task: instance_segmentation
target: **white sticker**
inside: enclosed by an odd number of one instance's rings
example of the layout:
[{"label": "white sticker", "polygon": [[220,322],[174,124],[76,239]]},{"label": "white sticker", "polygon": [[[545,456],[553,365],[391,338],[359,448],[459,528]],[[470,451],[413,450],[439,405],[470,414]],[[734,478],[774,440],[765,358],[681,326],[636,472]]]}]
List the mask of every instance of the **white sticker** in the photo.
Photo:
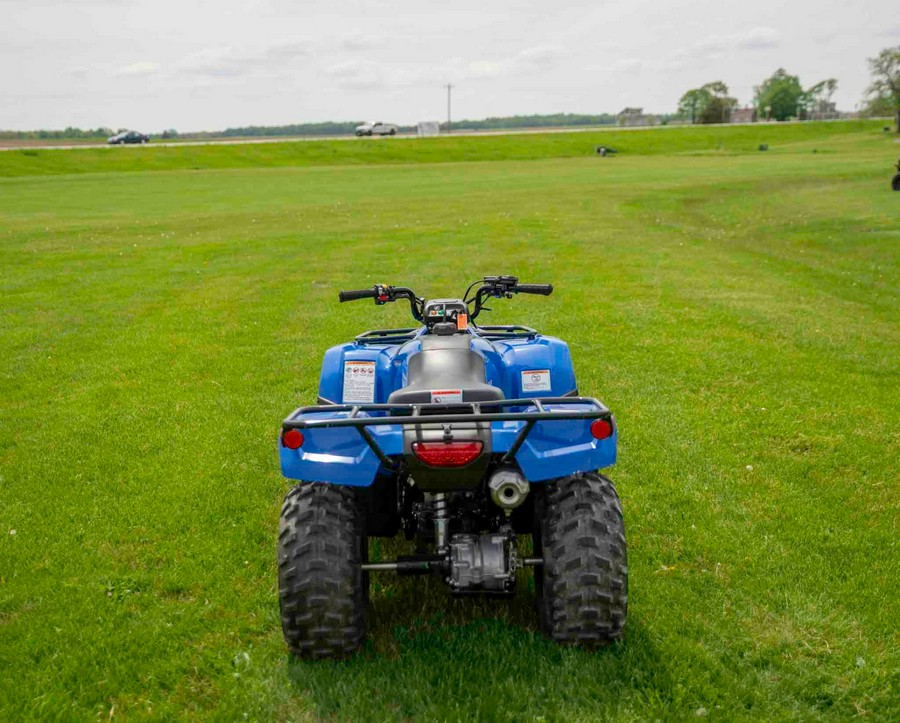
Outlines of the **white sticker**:
[{"label": "white sticker", "polygon": [[541,370],[527,370],[521,372],[521,387],[523,393],[528,392],[551,391],[551,386],[550,371],[546,369]]},{"label": "white sticker", "polygon": [[374,403],[375,381],[376,376],[375,371],[376,365],[374,361],[345,361],[344,366],[343,389],[343,403]]},{"label": "white sticker", "polygon": [[463,400],[462,390],[458,389],[453,390],[431,390],[431,403],[436,404],[461,404]]}]

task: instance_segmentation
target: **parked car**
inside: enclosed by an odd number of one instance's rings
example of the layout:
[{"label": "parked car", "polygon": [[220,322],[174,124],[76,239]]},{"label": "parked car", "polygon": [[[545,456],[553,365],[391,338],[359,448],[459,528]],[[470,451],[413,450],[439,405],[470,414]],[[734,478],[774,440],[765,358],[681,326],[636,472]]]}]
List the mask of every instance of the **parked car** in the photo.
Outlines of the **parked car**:
[{"label": "parked car", "polygon": [[108,138],[107,143],[112,145],[125,144],[139,144],[146,143],[150,140],[148,135],[142,134],[136,131],[123,131]]},{"label": "parked car", "polygon": [[376,121],[368,122],[356,127],[355,132],[356,136],[390,135],[392,136],[396,134],[398,130],[397,126],[393,124]]}]

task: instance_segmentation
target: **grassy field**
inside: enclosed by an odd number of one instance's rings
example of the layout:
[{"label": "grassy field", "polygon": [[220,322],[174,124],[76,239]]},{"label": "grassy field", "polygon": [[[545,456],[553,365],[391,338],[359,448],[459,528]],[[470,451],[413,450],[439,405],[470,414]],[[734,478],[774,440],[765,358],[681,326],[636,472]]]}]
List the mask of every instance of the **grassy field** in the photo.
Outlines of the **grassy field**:
[{"label": "grassy field", "polygon": [[[888,189],[898,144],[867,124],[605,133],[602,141],[629,151],[605,160],[591,156],[591,134],[390,142],[183,149],[115,149],[0,153],[0,411],[0,719],[400,719],[571,720],[900,718],[899,486],[900,195]],[[381,577],[373,587],[368,648],[348,662],[308,664],[289,661],[281,637],[274,587],[277,516],[286,485],[277,468],[275,439],[281,419],[296,406],[314,400],[322,351],[366,328],[406,324],[404,309],[336,303],[336,291],[387,280],[435,296],[461,293],[465,282],[488,273],[516,273],[526,281],[555,283],[557,293],[497,304],[493,322],[524,322],[570,341],[581,390],[606,400],[620,424],[620,463],[609,471],[622,496],[630,549],[630,612],[625,643],[598,653],[560,649],[539,637],[528,579],[513,600],[450,600],[438,582]],[[374,545],[374,554],[389,555],[398,543]]]}]

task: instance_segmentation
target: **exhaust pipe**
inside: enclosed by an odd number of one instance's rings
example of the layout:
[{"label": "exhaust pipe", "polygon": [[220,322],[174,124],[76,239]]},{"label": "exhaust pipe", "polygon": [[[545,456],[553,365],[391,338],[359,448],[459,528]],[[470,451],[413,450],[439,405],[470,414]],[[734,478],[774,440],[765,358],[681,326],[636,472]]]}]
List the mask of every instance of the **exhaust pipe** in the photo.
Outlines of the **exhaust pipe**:
[{"label": "exhaust pipe", "polygon": [[529,484],[519,472],[512,469],[501,469],[494,473],[489,480],[488,485],[493,502],[500,508],[504,509],[507,515],[514,509],[520,506],[525,500],[529,492]]}]

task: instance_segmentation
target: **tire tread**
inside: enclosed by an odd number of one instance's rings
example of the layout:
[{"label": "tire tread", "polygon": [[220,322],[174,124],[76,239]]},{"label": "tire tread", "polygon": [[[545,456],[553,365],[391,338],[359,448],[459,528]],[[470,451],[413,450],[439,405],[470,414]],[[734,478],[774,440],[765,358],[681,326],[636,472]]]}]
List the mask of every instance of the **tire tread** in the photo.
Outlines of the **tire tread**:
[{"label": "tire tread", "polygon": [[542,628],[549,637],[561,644],[597,648],[623,638],[627,613],[627,551],[622,510],[614,485],[608,478],[596,473],[583,473],[562,478],[548,483],[544,491],[539,523],[544,561],[539,606]]},{"label": "tire tread", "polygon": [[360,568],[364,539],[361,511],[353,489],[322,483],[303,483],[297,485],[287,493],[282,507],[279,526],[278,571],[280,610],[284,637],[291,651],[300,657],[314,659],[347,657],[357,651],[364,641],[366,596],[363,573]]}]

